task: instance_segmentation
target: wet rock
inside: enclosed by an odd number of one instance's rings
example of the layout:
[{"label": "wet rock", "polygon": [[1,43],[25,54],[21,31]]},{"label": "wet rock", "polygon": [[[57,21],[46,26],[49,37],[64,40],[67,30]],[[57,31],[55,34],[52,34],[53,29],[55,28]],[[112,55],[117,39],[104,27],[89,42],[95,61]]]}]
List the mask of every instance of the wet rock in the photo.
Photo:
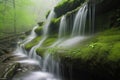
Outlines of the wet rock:
[{"label": "wet rock", "polygon": [[1,63],[0,66],[1,64],[0,69],[0,80],[8,80],[9,79],[10,80],[14,75],[16,71],[19,66],[19,64],[17,63]]}]

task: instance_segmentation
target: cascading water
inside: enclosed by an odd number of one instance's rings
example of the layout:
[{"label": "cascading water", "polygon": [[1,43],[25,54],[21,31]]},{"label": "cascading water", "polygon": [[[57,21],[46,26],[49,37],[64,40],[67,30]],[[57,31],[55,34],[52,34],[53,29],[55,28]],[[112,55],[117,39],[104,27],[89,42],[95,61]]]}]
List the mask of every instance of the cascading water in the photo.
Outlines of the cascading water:
[{"label": "cascading water", "polygon": [[[41,66],[40,66],[42,70],[38,72],[34,72],[30,73],[27,75],[21,78],[23,80],[60,80],[61,76],[60,77],[61,72],[60,67],[59,61],[60,63],[60,60],[57,56],[57,61],[55,61],[51,53],[50,54],[48,50],[47,52],[46,50],[45,55],[43,60],[41,60],[41,57],[37,56],[36,51],[36,49],[40,47],[45,40],[47,39],[49,31],[49,26],[51,19],[53,19],[55,17],[54,8],[50,13],[46,22],[46,23],[43,28],[43,37],[42,39],[36,46],[32,47],[28,55],[28,57],[36,60],[40,63]],[[58,38],[58,40],[50,46],[48,48],[56,47],[56,46],[58,47],[62,45],[63,46],[68,45],[66,44],[70,44],[67,46],[70,46],[76,43],[73,42],[77,42],[82,40],[85,39],[84,37],[86,25],[85,26],[86,22],[86,19],[88,10],[88,6],[86,2],[79,10],[76,15],[75,18],[72,31],[71,36],[71,38],[65,41],[63,41],[66,36],[67,35],[68,35],[67,31],[69,26],[68,25],[66,19],[66,15],[62,16],[60,23]],[[25,44],[31,41],[33,38],[29,41],[28,40],[30,39],[26,39]],[[63,42],[62,43],[62,44],[59,43]],[[23,50],[22,47],[21,50]],[[24,52],[25,51],[21,52],[24,53]],[[44,62],[41,62],[42,61]]]},{"label": "cascading water", "polygon": [[36,28],[37,29],[39,26],[38,25],[34,27],[31,32],[29,36],[23,41],[24,43],[24,45],[28,43],[36,37],[38,35],[34,32]]},{"label": "cascading water", "polygon": [[64,16],[61,18],[59,30],[59,36],[58,34],[59,38],[65,37],[67,34],[67,25],[66,20],[66,16]]},{"label": "cascading water", "polygon": [[[37,35],[34,31],[37,27],[38,29],[38,25],[34,27],[31,32],[29,36],[24,40],[19,42],[20,45],[16,47],[18,48],[14,51],[15,55],[26,56],[27,54],[26,50],[24,49],[24,45],[28,43],[34,39]],[[17,53],[17,54],[16,55],[16,53]]]},{"label": "cascading water", "polygon": [[[31,49],[28,55],[28,57],[36,60],[37,60],[38,63],[38,61],[41,62],[40,60],[42,59],[40,57],[36,55],[36,49],[42,45],[42,44],[46,39],[48,34],[49,26],[51,19],[53,19],[55,16],[54,10],[52,10],[51,13],[50,13],[46,23],[43,30],[43,37],[41,41],[35,46]],[[12,79],[14,80],[18,79],[27,80],[60,80],[56,78],[55,77],[55,76],[50,73],[45,72],[41,71],[37,72],[26,73],[28,74],[26,75],[25,73],[25,76],[21,76],[17,78],[16,77]],[[30,59],[29,61],[34,63],[36,62],[32,62],[35,60],[31,61]],[[22,53],[24,53],[23,51]],[[23,60],[22,62],[24,62]]]},{"label": "cascading water", "polygon": [[43,36],[47,36],[49,31],[47,30],[49,30],[49,26],[52,19],[55,18],[56,15],[55,14],[54,9],[52,9],[47,19],[45,26],[43,28]]},{"label": "cascading water", "polygon": [[54,17],[55,19],[55,14],[54,9],[52,9],[49,15],[45,24],[43,28],[43,37],[41,41],[40,39],[40,41],[36,46],[32,47],[29,53],[29,57],[36,60],[41,60],[40,57],[38,57],[36,53],[36,49],[42,45],[42,44],[46,39],[48,34],[50,22]]},{"label": "cascading water", "polygon": [[[72,32],[72,36],[74,37],[75,36],[79,36],[81,32],[81,31],[84,31],[82,30],[86,31],[84,30],[85,28],[86,20],[87,12],[88,8],[87,10],[87,4],[86,4],[82,7],[81,7],[77,14],[75,18],[74,24]],[[43,65],[43,66],[42,70],[45,71],[50,71],[48,72],[53,73],[59,78],[60,78],[60,76],[61,72],[60,74],[59,62],[59,60],[60,62],[59,57],[57,61],[54,60],[52,54],[47,51],[46,50],[45,56],[43,62],[44,60]],[[61,46],[61,44],[60,44],[64,39],[67,35],[68,30],[67,26],[66,15],[62,16],[60,23],[59,32],[58,36],[58,40],[50,46],[50,48],[53,47],[57,46]],[[66,40],[63,45],[66,45],[66,43],[71,44],[75,44],[72,42],[76,42],[79,41],[83,39],[83,37],[76,37],[69,40]],[[85,32],[82,32],[82,34],[83,33]]]},{"label": "cascading water", "polygon": [[[59,78],[60,78],[60,72],[59,63],[60,59],[58,57],[57,59],[59,60],[55,61],[53,58],[53,57],[50,52],[46,51],[45,54],[44,58],[43,63],[42,71],[47,72],[49,72],[55,74],[56,77]],[[49,47],[50,48],[54,47],[61,43],[64,39],[67,34],[67,27],[66,16],[62,16],[60,23],[59,29],[58,40]]]},{"label": "cascading water", "polygon": [[88,5],[85,3],[79,10],[77,14],[76,15],[73,28],[71,36],[73,37],[74,36],[84,35],[85,34],[85,30],[86,18],[88,9]]}]

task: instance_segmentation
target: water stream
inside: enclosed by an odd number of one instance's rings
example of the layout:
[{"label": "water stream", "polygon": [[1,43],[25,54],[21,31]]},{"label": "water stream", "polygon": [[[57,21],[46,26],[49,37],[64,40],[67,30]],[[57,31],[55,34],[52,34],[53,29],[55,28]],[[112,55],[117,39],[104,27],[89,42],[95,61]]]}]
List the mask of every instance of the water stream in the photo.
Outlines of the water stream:
[{"label": "water stream", "polygon": [[[29,37],[24,40],[22,44],[19,45],[14,53],[16,53],[22,55],[22,57],[28,57],[24,60],[18,61],[21,63],[25,63],[29,62],[29,64],[38,65],[41,69],[36,71],[28,72],[25,73],[19,76],[13,78],[13,80],[62,80],[61,78],[61,74],[60,63],[59,65],[60,60],[58,56],[57,61],[55,61],[52,55],[47,51],[44,53],[45,55],[43,59],[39,56],[36,53],[36,49],[42,46],[43,42],[48,38],[49,30],[49,26],[52,19],[55,18],[56,15],[55,14],[54,9],[52,9],[44,26],[43,30],[43,34],[42,38],[37,45],[33,46],[29,52],[28,52],[24,49],[24,45],[26,44],[36,37],[36,35],[34,31],[37,27],[34,27]],[[71,38],[66,38],[66,36],[68,36],[68,31],[67,31],[69,26],[68,25],[66,19],[66,15],[63,15],[60,21],[59,32],[58,36],[58,40],[55,42],[50,46],[48,48],[59,46],[65,47],[72,46],[75,44],[77,44],[81,41],[87,38],[86,37],[85,35],[84,37],[86,25],[86,19],[88,10],[88,6],[87,3],[83,4],[82,6],[77,13],[75,17],[73,28],[71,31],[72,31],[70,35],[69,36]]]}]

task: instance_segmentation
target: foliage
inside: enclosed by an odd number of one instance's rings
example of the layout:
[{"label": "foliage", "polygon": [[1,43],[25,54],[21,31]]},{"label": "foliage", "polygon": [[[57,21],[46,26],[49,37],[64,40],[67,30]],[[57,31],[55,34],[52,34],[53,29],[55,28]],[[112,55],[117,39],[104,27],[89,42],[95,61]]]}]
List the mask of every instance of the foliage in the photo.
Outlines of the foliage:
[{"label": "foliage", "polygon": [[10,0],[2,0],[0,4],[0,26],[1,26],[0,28],[1,32],[13,32],[14,30],[14,23],[17,31],[18,32],[25,31],[29,29],[35,22],[34,21],[35,16],[33,16],[32,11],[29,9],[31,5],[32,5],[31,0],[27,1],[29,0],[14,0],[16,1]]}]

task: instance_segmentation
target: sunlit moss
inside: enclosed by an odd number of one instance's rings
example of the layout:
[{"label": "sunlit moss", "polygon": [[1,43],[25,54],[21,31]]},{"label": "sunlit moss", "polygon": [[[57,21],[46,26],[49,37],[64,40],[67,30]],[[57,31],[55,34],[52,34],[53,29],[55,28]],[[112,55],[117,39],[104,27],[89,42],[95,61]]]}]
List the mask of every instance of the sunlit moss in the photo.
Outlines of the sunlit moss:
[{"label": "sunlit moss", "polygon": [[57,38],[52,37],[47,39],[43,42],[42,47],[47,47],[52,45],[57,39]]},{"label": "sunlit moss", "polygon": [[116,42],[111,49],[110,52],[109,57],[108,55],[108,60],[113,61],[119,61],[120,59],[120,41],[118,42]]},{"label": "sunlit moss", "polygon": [[55,55],[57,54],[58,55],[62,58],[64,58],[68,57],[74,60],[75,59],[80,59],[84,61],[89,61],[91,60],[96,62],[100,62],[102,61],[104,63],[108,61],[118,61],[120,60],[120,56],[119,52],[120,48],[120,31],[117,27],[117,29],[113,29],[107,30],[98,34],[90,40],[86,40],[86,42],[82,43],[85,45],[79,45],[81,46],[68,50],[66,50],[62,49],[62,52],[59,48],[54,54]]},{"label": "sunlit moss", "polygon": [[25,45],[25,49],[28,50],[29,50],[34,46],[37,44],[38,44],[38,43],[41,39],[43,37],[39,36],[37,37],[27,44]]},{"label": "sunlit moss", "polygon": [[39,56],[43,57],[45,52],[47,49],[42,47],[41,47],[36,50],[36,51]]},{"label": "sunlit moss", "polygon": [[41,26],[36,29],[35,28],[35,32],[39,35],[42,35],[42,31],[43,27]]}]

